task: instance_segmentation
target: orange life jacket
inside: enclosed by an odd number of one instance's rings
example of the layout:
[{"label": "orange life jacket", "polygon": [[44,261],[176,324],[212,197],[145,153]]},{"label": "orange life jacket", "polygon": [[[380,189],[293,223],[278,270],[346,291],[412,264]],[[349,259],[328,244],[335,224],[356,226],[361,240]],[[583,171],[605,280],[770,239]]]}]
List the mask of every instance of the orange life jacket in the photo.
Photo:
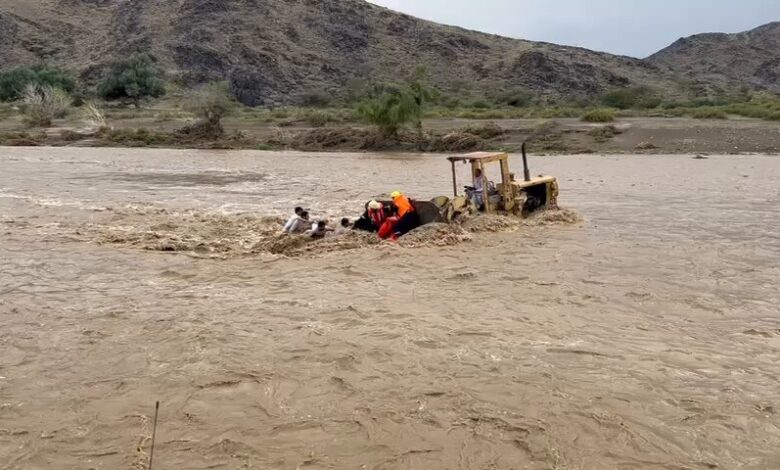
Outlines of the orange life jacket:
[{"label": "orange life jacket", "polygon": [[391,217],[386,220],[378,231],[378,235],[380,239],[388,239],[393,235],[395,227],[399,221],[399,217]]},{"label": "orange life jacket", "polygon": [[407,197],[402,195],[396,198],[393,202],[395,206],[398,210],[398,216],[403,217],[407,214],[414,212],[414,208],[411,203],[411,202]]}]

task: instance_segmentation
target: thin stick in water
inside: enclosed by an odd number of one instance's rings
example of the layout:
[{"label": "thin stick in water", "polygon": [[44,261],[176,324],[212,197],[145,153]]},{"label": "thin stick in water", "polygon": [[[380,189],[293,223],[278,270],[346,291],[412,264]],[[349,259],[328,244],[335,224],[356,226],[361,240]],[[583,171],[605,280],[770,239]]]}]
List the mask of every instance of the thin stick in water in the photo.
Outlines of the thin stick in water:
[{"label": "thin stick in water", "polygon": [[150,450],[150,455],[149,459],[148,470],[152,470],[154,451],[156,436],[158,418],[160,403],[158,400],[155,407],[155,413],[153,425],[153,431]]}]

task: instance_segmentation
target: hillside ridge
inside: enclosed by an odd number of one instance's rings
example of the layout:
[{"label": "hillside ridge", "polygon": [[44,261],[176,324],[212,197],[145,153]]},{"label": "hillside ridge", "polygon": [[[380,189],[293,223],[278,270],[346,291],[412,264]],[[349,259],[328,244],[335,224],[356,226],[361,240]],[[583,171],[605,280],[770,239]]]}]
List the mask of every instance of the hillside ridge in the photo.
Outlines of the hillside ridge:
[{"label": "hillside ridge", "polygon": [[[769,52],[747,40],[754,52],[755,72],[747,77],[712,68],[713,61],[693,57],[701,50],[718,51],[733,39],[683,39],[645,60],[573,47],[509,38],[426,21],[359,0],[135,0],[26,0],[0,6],[0,62],[3,68],[44,62],[68,68],[89,83],[96,83],[110,62],[136,52],[149,52],[158,58],[169,76],[186,87],[214,80],[227,80],[238,99],[249,106],[295,104],[306,94],[317,91],[333,96],[344,96],[359,83],[398,80],[423,65],[438,88],[451,93],[524,90],[535,94],[543,102],[597,97],[614,88],[645,84],[671,97],[685,92],[680,76],[710,90],[732,85],[735,80],[757,89],[774,89],[771,81],[777,67],[767,63]],[[780,37],[775,26],[764,25],[756,35]],[[780,64],[779,52],[773,58]],[[768,27],[773,33],[760,32]]]}]

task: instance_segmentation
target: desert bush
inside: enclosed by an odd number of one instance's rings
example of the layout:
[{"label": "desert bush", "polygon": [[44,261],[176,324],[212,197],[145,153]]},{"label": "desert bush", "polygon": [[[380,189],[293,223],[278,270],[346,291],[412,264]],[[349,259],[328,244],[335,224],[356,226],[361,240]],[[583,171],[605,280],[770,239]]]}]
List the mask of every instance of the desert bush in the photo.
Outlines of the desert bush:
[{"label": "desert bush", "polygon": [[70,93],[72,101],[72,106],[75,107],[80,108],[86,104],[90,95],[90,93],[83,84],[78,84]]},{"label": "desert bush", "polygon": [[16,68],[0,74],[0,101],[15,101],[23,98],[28,85],[47,86],[60,89],[70,93],[75,89],[76,83],[66,72],[58,68],[41,66],[26,68]]},{"label": "desert bush", "polygon": [[107,128],[108,126],[107,120],[104,112],[93,103],[86,103],[84,107],[83,106],[84,120],[87,125],[93,128],[100,129]]},{"label": "desert bush", "polygon": [[431,86],[428,81],[428,73],[425,68],[421,67],[413,72],[406,84],[409,93],[414,104],[412,111],[414,124],[418,139],[418,145],[422,146],[424,142],[424,134],[422,122],[425,107],[436,99],[438,95],[438,91]]},{"label": "desert bush", "polygon": [[603,104],[610,107],[620,109],[629,109],[633,108],[642,109],[648,109],[655,108],[662,104],[662,100],[648,87],[640,86],[618,89],[606,93],[602,99]]},{"label": "desert bush", "polygon": [[439,98],[438,103],[442,106],[447,107],[445,108],[452,109],[459,108],[462,104],[461,98],[454,96],[449,95],[447,96],[443,96]]},{"label": "desert bush", "polygon": [[480,126],[471,126],[464,129],[460,132],[467,134],[473,135],[486,140],[492,139],[500,136],[504,135],[505,131],[500,126],[493,122],[489,122],[485,124]]},{"label": "desert bush", "polygon": [[68,142],[74,142],[85,139],[85,135],[79,133],[71,130],[66,130],[61,133],[60,137],[63,141]]},{"label": "desert bush", "polygon": [[0,133],[0,145],[5,146],[7,145],[12,146],[7,142],[12,142],[17,140],[24,139],[29,140],[30,136],[27,132],[21,131],[23,132],[18,132]]},{"label": "desert bush", "polygon": [[591,96],[572,93],[560,97],[554,100],[554,103],[561,108],[579,108],[580,110],[584,108],[598,107],[600,103],[598,99]]},{"label": "desert bush", "polygon": [[521,108],[527,107],[531,105],[535,99],[535,95],[527,90],[523,89],[516,89],[500,94],[497,99],[498,103],[512,107]]},{"label": "desert bush", "polygon": [[[551,107],[545,107],[540,109],[537,113],[539,117],[546,119],[550,119],[570,117],[570,112],[569,114],[568,108],[563,108],[555,106]],[[581,116],[584,111],[580,109],[575,112],[575,117]]]},{"label": "desert bush", "polygon": [[16,110],[11,106],[6,104],[0,103],[0,119],[4,119],[16,113]]},{"label": "desert bush", "polygon": [[218,122],[228,114],[232,109],[233,105],[228,93],[227,88],[224,84],[214,83],[202,87],[194,92],[190,101],[187,105],[188,110],[204,121],[213,122]]},{"label": "desert bush", "polygon": [[581,119],[586,122],[597,123],[601,123],[612,122],[615,120],[616,114],[614,110],[605,108],[598,108],[590,111],[584,114]]},{"label": "desert bush", "polygon": [[464,119],[488,120],[493,119],[504,119],[510,117],[508,113],[504,110],[498,109],[487,109],[483,110],[468,110],[457,113],[456,117]]},{"label": "desert bush", "polygon": [[392,84],[375,86],[370,95],[358,105],[357,112],[366,121],[374,125],[387,137],[396,136],[402,127],[419,119],[422,114],[421,107],[412,92],[406,87]]},{"label": "desert bush", "polygon": [[727,113],[747,117],[760,119],[764,119],[771,114],[770,110],[754,103],[736,103],[723,108]]},{"label": "desert bush", "polygon": [[51,126],[52,120],[56,118],[62,118],[66,116],[71,102],[69,95],[63,90],[45,85],[39,85],[29,84],[25,89],[23,97],[25,119],[28,125],[36,127],[47,127]]},{"label": "desert bush", "polygon": [[592,129],[586,133],[593,138],[595,142],[599,143],[603,143],[609,141],[616,135],[622,132],[612,125],[604,126]]},{"label": "desert bush", "polygon": [[118,145],[132,147],[143,147],[151,145],[160,145],[168,143],[170,139],[169,134],[155,132],[142,128],[137,129],[103,129],[99,135],[102,139],[102,143],[109,145]]},{"label": "desert bush", "polygon": [[336,116],[326,111],[316,111],[307,113],[305,118],[308,123],[313,127],[325,127],[328,123],[334,122],[338,120]]},{"label": "desert bush", "polygon": [[729,117],[724,110],[720,108],[710,107],[705,107],[692,110],[691,117],[698,119],[726,119]]},{"label": "desert bush", "polygon": [[143,99],[160,97],[165,94],[165,89],[162,70],[158,66],[154,57],[147,54],[136,54],[125,60],[118,61],[112,64],[107,74],[98,87],[99,94],[106,100],[125,100],[130,101],[138,107]]},{"label": "desert bush", "polygon": [[756,93],[749,101],[741,103],[733,103],[723,108],[727,114],[732,114],[759,119],[772,120],[777,120],[780,113],[780,97],[769,93]]},{"label": "desert bush", "polygon": [[326,91],[322,90],[315,90],[302,93],[299,97],[298,100],[301,106],[310,107],[325,107],[331,104],[332,100],[331,96]]},{"label": "desert bush", "polygon": [[168,122],[177,120],[189,117],[192,115],[188,113],[184,113],[177,111],[162,111],[154,114],[153,121],[157,123]]},{"label": "desert bush", "polygon": [[286,109],[275,109],[269,113],[269,118],[274,119],[286,119],[290,117],[291,115],[290,111]]},{"label": "desert bush", "polygon": [[663,113],[667,116],[689,116],[702,119],[727,119],[729,114],[758,119],[771,120],[777,120],[780,113],[780,97],[769,93],[737,93],[730,95],[723,95],[714,97],[701,97],[689,101],[665,103]]},{"label": "desert bush", "polygon": [[203,132],[204,136],[209,136],[213,138],[218,138],[224,134],[224,129],[221,122],[224,117],[232,110],[233,104],[229,96],[227,86],[219,83],[214,83],[202,87],[194,92],[190,101],[187,105],[187,109],[198,117],[199,121],[199,130]]}]

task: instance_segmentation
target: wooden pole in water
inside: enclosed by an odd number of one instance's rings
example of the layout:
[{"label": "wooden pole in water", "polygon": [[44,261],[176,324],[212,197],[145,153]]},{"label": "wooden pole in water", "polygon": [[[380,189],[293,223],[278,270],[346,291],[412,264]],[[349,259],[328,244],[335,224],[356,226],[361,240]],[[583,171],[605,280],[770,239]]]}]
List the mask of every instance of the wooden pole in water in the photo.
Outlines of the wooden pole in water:
[{"label": "wooden pole in water", "polygon": [[451,160],[453,185],[454,197],[458,197],[458,191],[457,187],[455,161],[453,160]]},{"label": "wooden pole in water", "polygon": [[523,142],[521,147],[523,164],[524,170],[524,181],[528,182],[531,181],[530,172],[530,171],[527,160],[526,149],[526,144],[527,143]]},{"label": "wooden pole in water", "polygon": [[149,459],[148,470],[152,470],[154,450],[156,437],[156,433],[158,418],[160,402],[157,400],[155,407],[155,412],[153,426],[153,431],[150,450],[150,455]]}]

